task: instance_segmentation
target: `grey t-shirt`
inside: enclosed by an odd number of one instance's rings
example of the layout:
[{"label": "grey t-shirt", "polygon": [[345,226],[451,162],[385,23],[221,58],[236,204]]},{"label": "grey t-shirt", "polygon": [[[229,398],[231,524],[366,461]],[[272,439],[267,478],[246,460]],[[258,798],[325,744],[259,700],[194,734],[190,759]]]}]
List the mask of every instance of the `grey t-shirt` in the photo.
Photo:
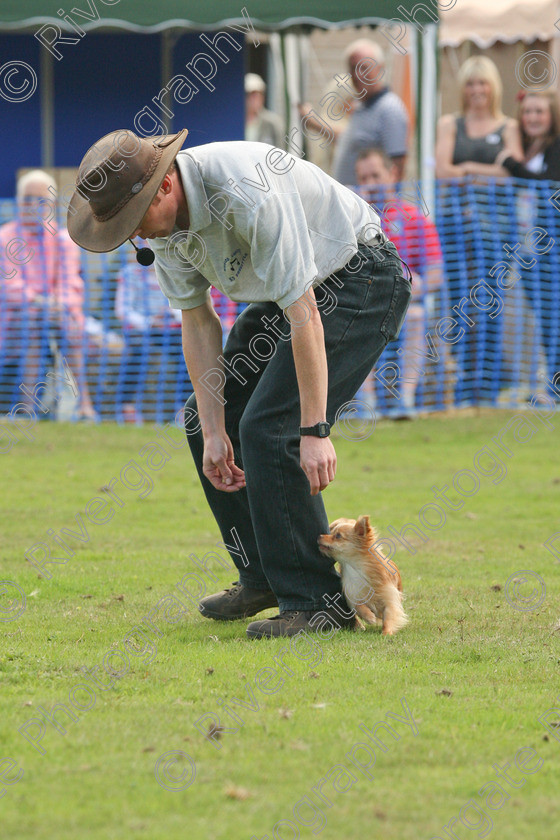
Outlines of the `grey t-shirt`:
[{"label": "grey t-shirt", "polygon": [[365,201],[312,164],[266,144],[242,141],[207,144],[179,152],[176,161],[185,190],[190,218],[190,231],[175,230],[169,237],[150,240],[156,256],[155,266],[157,279],[172,308],[190,309],[205,303],[212,285],[232,300],[245,302],[274,301],[283,309],[349,262],[360,245],[372,242],[382,228],[379,216]]},{"label": "grey t-shirt", "polygon": [[363,104],[361,102],[351,116],[347,129],[338,140],[334,158],[333,173],[336,180],[345,185],[354,185],[356,181],[355,172],[355,164],[360,151],[372,147],[381,148],[390,158],[407,155],[407,140],[409,123],[407,111],[403,102],[396,94],[386,89]]}]

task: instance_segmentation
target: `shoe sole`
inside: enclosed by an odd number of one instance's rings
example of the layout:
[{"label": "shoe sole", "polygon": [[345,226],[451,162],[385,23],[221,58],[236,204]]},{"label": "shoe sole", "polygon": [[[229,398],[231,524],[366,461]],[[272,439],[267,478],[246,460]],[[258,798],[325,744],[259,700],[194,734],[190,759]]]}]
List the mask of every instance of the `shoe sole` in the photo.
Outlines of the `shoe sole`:
[{"label": "shoe sole", "polygon": [[252,631],[246,630],[246,634],[249,639],[277,638],[279,638],[282,636],[272,636],[272,634],[268,634],[256,631]]},{"label": "shoe sole", "polygon": [[[296,636],[303,631],[307,633],[315,634],[313,633],[317,632],[310,628],[299,628],[293,632],[283,633],[270,633],[260,630],[251,630],[247,627],[246,634],[249,639],[276,638],[287,638]],[[336,632],[346,630],[353,632],[359,629],[355,622],[352,624],[345,624],[332,628]]]},{"label": "shoe sole", "polygon": [[[283,633],[269,633],[261,631],[251,630],[247,629],[246,634],[249,639],[278,638],[290,638],[296,636],[302,632],[315,634],[315,631],[299,627],[298,629],[293,632]],[[332,628],[337,632],[346,629],[355,629],[350,627],[340,626],[342,627]]]}]

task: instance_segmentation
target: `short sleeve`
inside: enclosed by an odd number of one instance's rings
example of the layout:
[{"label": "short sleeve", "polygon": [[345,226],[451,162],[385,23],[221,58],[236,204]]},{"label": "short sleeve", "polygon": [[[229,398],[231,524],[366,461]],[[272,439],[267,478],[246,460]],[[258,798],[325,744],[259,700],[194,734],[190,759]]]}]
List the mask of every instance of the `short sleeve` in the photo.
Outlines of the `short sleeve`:
[{"label": "short sleeve", "polygon": [[156,252],[155,269],[157,281],[171,308],[181,310],[193,309],[205,303],[209,296],[210,283],[195,269],[172,265]]},{"label": "short sleeve", "polygon": [[375,116],[379,119],[382,126],[382,147],[389,157],[398,157],[407,154],[408,144],[408,116],[403,103],[396,96],[388,101],[386,106],[381,108],[379,115]]}]

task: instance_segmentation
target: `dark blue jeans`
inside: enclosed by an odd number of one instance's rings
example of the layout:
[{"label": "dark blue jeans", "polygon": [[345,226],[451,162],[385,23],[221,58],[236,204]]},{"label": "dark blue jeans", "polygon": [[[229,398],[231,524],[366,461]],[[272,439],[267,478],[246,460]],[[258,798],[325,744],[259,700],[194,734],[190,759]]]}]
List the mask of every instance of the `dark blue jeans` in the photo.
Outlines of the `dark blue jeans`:
[{"label": "dark blue jeans", "polygon": [[[230,551],[242,584],[255,589],[273,589],[281,610],[296,609],[305,610],[325,608],[324,595],[333,596],[341,591],[340,579],[331,562],[318,551],[317,537],[328,532],[328,521],[321,494],[311,497],[309,482],[299,463],[300,401],[289,331],[290,327],[276,303],[256,303],[244,310],[233,325],[224,352],[226,380],[224,388],[226,429],[234,449],[236,464],[245,471],[246,488],[231,494],[216,490],[202,473],[203,433],[188,433],[188,440],[206,497],[227,545],[234,545],[233,528],[247,558]],[[411,283],[394,246],[389,242],[377,248],[362,247],[345,267],[327,279],[315,292],[323,323],[329,377],[327,419],[332,425],[338,409],[352,399],[390,340],[398,335],[410,299]],[[186,403],[189,429],[196,428],[194,393]],[[370,512],[366,509],[336,512],[356,516]],[[259,333],[268,339],[253,340]]]}]

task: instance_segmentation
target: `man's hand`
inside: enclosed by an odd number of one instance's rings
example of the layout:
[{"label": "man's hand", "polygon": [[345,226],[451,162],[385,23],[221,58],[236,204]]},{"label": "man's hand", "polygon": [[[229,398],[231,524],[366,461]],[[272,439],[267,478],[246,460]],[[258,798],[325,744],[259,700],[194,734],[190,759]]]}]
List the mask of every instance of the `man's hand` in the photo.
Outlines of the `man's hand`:
[{"label": "man's hand", "polygon": [[311,489],[311,495],[316,495],[327,487],[330,482],[334,480],[337,462],[334,446],[329,438],[320,438],[312,436],[302,436],[300,440],[300,464],[309,481]]},{"label": "man's hand", "polygon": [[231,442],[227,434],[224,432],[220,435],[212,435],[204,438],[203,473],[216,489],[227,492],[238,491],[246,486],[244,471],[235,465],[233,449]]}]

